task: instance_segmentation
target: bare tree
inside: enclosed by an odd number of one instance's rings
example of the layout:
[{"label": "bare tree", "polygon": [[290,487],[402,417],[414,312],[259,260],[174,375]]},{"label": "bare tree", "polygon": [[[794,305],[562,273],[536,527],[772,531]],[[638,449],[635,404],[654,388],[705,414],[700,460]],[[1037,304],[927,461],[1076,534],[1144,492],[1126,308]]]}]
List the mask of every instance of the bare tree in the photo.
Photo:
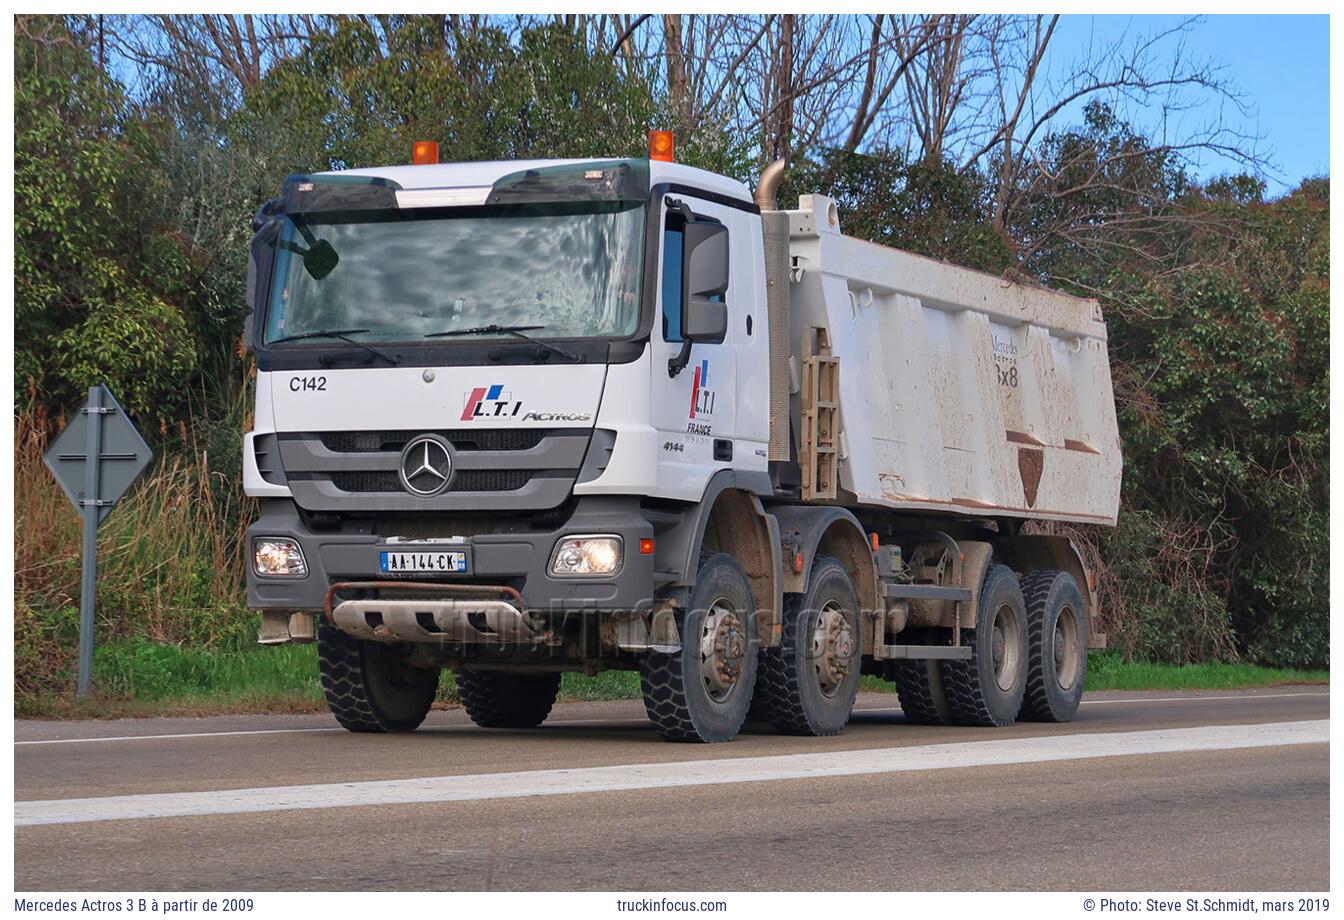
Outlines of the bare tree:
[{"label": "bare tree", "polygon": [[[851,119],[851,126],[844,145],[846,151],[856,151],[886,111],[889,99],[914,62],[926,52],[937,33],[938,17],[925,17],[912,21],[886,17],[879,14],[873,19],[864,68],[864,82]],[[888,47],[893,53],[886,53]]]},{"label": "bare tree", "polygon": [[215,81],[226,95],[236,100],[258,84],[266,70],[277,61],[297,53],[318,33],[327,27],[322,18],[308,14],[261,16],[244,14],[175,15],[159,14],[147,16],[118,16],[109,36],[116,52],[148,76],[167,74],[197,79],[204,75]]},{"label": "bare tree", "polygon": [[[1200,98],[1230,102],[1229,115],[1245,114],[1244,102],[1212,63],[1187,61],[1180,40],[1198,24],[1194,19],[1123,45],[1088,51],[1066,68],[1053,60],[1059,16],[955,15],[754,15],[614,14],[498,17],[475,15],[433,15],[434,30],[450,54],[489,28],[516,37],[528,23],[547,22],[580,36],[592,53],[615,56],[632,77],[651,78],[666,102],[671,126],[685,141],[717,135],[747,140],[760,161],[836,147],[852,152],[900,149],[928,162],[951,162],[964,172],[987,170],[993,178],[992,221],[1006,229],[1017,202],[1051,177],[1041,144],[1087,101],[1102,101],[1120,113],[1161,111],[1168,117],[1156,145],[1177,152],[1217,151],[1258,164],[1248,139],[1224,122],[1189,124],[1190,106]],[[213,15],[107,17],[107,43],[112,53],[152,80],[166,74],[203,83],[235,103],[256,86],[269,68],[335,27],[336,18],[307,15]],[[359,17],[377,38],[375,53],[389,53],[387,38],[404,18],[380,14]]]},{"label": "bare tree", "polygon": [[973,80],[974,72],[967,65],[967,42],[971,27],[978,17],[970,15],[926,17],[926,28],[931,31],[922,57],[923,66],[906,68],[903,76],[911,121],[919,141],[921,157],[930,162],[941,163],[949,134],[953,129],[953,121]]},{"label": "bare tree", "polygon": [[[1249,116],[1247,100],[1214,61],[1188,59],[1183,41],[1200,22],[1195,18],[1077,58],[1061,77],[1047,78],[1043,62],[1057,21],[1038,17],[1021,34],[1016,48],[993,45],[1000,119],[997,128],[965,158],[964,169],[988,160],[994,171],[994,225],[1004,232],[1028,201],[1047,199],[1059,202],[1052,222],[1033,225],[1031,237],[1018,240],[1023,253],[1057,243],[1095,252],[1107,247],[1127,246],[1134,257],[1161,261],[1172,254],[1162,246],[1134,248],[1138,236],[1170,237],[1170,230],[1194,220],[1209,222],[1211,215],[1173,209],[1155,172],[1179,173],[1181,166],[1200,155],[1216,154],[1253,171],[1262,171],[1266,162],[1256,148],[1257,138],[1241,129],[1229,115]],[[1058,142],[1062,120],[1077,120],[1076,109],[1090,103],[1115,126],[1111,131],[1069,131],[1067,145]],[[1115,139],[1130,119],[1150,118],[1154,112],[1161,114],[1161,125],[1136,124],[1120,144]],[[1218,102],[1217,116],[1186,123],[1186,115]]]},{"label": "bare tree", "polygon": [[1020,79],[1015,100],[1010,94],[1010,84],[1004,75],[1010,71],[1011,63],[1004,60],[1002,50],[1004,30],[1000,28],[988,33],[988,48],[996,79],[999,119],[999,126],[987,142],[971,156],[971,161],[979,159],[996,144],[1001,144],[992,223],[1001,230],[1005,227],[1010,190],[1016,186],[1019,174],[1028,154],[1026,144],[1015,145],[1016,132],[1033,90],[1043,60],[1059,19],[1058,14],[1050,17],[1036,16],[1026,43],[1025,63],[1020,70]]}]

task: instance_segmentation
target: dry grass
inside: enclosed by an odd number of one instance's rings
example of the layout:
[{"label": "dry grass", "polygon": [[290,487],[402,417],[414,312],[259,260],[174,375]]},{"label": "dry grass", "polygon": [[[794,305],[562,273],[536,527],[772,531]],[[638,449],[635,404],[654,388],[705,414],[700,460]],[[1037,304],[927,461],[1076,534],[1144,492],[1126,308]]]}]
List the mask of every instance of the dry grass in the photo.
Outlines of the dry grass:
[{"label": "dry grass", "polygon": [[[99,640],[135,636],[157,641],[209,645],[251,627],[245,611],[242,536],[250,509],[235,496],[236,484],[213,472],[207,451],[188,439],[182,448],[157,460],[100,527],[98,546],[98,597],[96,633]],[[80,517],[41,460],[51,435],[65,420],[49,418],[40,410],[15,415],[15,678],[17,694],[63,689],[70,683],[78,621],[81,527]]]}]

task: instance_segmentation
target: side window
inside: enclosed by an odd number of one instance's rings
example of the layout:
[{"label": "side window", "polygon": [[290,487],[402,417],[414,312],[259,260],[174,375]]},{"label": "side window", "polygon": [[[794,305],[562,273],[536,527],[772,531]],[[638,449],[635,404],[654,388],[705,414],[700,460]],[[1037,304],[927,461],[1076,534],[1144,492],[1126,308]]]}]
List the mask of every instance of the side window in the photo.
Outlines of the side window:
[{"label": "side window", "polygon": [[682,342],[680,330],[682,297],[683,229],[684,223],[678,214],[669,213],[666,220],[663,236],[662,315],[662,329],[665,342],[678,343]]}]

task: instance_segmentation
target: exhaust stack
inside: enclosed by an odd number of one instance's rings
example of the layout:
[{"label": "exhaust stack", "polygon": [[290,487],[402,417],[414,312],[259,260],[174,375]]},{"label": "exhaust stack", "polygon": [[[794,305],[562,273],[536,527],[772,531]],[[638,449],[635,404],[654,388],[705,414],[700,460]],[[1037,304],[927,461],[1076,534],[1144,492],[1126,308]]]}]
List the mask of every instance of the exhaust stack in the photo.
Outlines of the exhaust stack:
[{"label": "exhaust stack", "polygon": [[787,212],[777,210],[777,193],[787,161],[779,158],[766,168],[759,179],[754,198],[762,213],[763,235],[769,328],[769,395],[770,415],[768,459],[772,462],[790,460],[790,286],[789,224]]},{"label": "exhaust stack", "polygon": [[776,196],[787,162],[787,158],[780,158],[768,165],[761,175],[754,197],[756,205],[763,211],[777,211]]}]

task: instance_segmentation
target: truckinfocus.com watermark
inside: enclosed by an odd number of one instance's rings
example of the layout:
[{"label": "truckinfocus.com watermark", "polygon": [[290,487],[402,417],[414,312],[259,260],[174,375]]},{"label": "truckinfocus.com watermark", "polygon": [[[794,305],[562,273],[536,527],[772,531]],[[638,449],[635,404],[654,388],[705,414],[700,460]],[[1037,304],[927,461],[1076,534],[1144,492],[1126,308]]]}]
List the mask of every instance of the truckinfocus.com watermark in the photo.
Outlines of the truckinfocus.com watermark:
[{"label": "truckinfocus.com watermark", "polygon": [[726,901],[700,901],[667,899],[641,898],[636,900],[616,899],[617,910],[621,912],[694,912],[709,913],[726,912],[728,908]]}]

